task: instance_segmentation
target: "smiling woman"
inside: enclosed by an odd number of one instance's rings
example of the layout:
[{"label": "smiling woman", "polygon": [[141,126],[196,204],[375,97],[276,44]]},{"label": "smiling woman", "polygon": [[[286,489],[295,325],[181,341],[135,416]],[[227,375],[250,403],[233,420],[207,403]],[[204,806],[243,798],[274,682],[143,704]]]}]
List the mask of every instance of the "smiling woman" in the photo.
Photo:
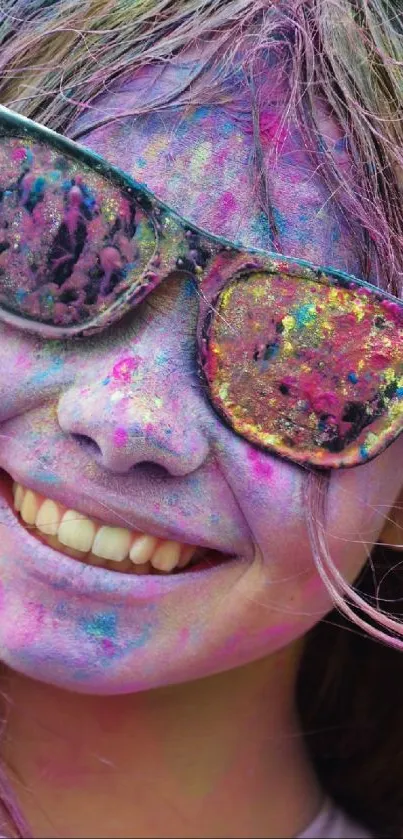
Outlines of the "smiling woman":
[{"label": "smiling woman", "polygon": [[397,2],[345,0],[225,0],[39,2],[19,0],[2,4],[0,38],[0,640],[4,731],[0,744],[4,830],[12,836],[243,837],[400,836],[403,828],[402,759],[402,578],[395,551],[401,547],[403,437],[401,135],[403,36]]}]

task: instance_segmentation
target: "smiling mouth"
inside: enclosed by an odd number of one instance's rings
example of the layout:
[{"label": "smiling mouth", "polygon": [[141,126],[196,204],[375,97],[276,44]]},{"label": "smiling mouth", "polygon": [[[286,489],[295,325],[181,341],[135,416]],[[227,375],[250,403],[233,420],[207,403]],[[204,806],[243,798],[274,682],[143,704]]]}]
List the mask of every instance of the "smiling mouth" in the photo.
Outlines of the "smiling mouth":
[{"label": "smiling mouth", "polygon": [[14,510],[21,525],[40,541],[58,552],[71,557],[82,563],[122,573],[139,575],[152,574],[166,575],[187,571],[193,571],[216,565],[229,558],[215,550],[168,540],[160,539],[150,534],[121,527],[114,527],[103,522],[86,516],[76,510],[66,508],[58,502],[45,497],[14,481],[12,488]]}]

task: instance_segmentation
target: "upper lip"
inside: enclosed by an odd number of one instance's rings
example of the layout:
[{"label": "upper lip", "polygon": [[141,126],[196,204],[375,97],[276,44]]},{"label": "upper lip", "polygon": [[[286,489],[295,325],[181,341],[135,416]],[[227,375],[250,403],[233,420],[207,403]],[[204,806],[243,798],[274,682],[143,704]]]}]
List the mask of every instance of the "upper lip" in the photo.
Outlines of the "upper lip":
[{"label": "upper lip", "polygon": [[[25,488],[30,489],[45,497],[53,500],[70,509],[75,509],[84,515],[100,521],[104,524],[117,527],[126,527],[131,530],[154,536],[161,539],[176,541],[216,551],[234,557],[238,551],[229,549],[216,541],[198,536],[193,540],[190,533],[186,534],[174,527],[166,526],[144,515],[139,515],[132,509],[119,512],[109,504],[105,504],[94,496],[89,497],[85,494],[67,486],[59,485],[50,485],[31,478],[25,478],[13,468],[9,468],[4,464],[4,457],[0,467],[5,472],[15,481]],[[74,495],[78,503],[72,503],[66,499]]]}]

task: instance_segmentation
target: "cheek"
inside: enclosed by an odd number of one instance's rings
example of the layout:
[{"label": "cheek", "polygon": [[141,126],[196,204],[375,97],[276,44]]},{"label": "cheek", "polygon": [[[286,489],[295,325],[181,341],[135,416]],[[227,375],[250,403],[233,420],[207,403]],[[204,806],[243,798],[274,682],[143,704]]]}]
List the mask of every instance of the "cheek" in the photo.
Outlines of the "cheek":
[{"label": "cheek", "polygon": [[0,423],[41,403],[47,398],[53,394],[57,393],[66,378],[66,371],[63,353],[60,346],[57,342],[42,343],[31,336],[25,335],[4,325],[0,325]]},{"label": "cheek", "polygon": [[339,472],[335,472],[331,481],[327,503],[327,531],[332,557],[342,572],[351,577],[366,560],[383,527],[384,522],[402,487],[403,449],[403,438],[401,437],[384,452],[368,464]]},{"label": "cheek", "polygon": [[303,492],[303,482],[305,475],[303,470],[286,461],[267,454],[251,446],[231,432],[225,430],[223,443],[220,453],[220,465],[242,512],[252,536],[256,558],[261,560],[264,573],[271,582],[277,579],[283,579],[286,574],[300,573],[309,569],[311,565],[309,540],[305,522]]},{"label": "cheek", "polygon": [[[314,562],[307,526],[307,516],[315,515],[315,506],[311,511],[305,500],[305,485],[308,473],[286,461],[264,454],[228,432],[221,450],[220,463],[252,535],[256,558],[261,561],[259,571],[263,585],[277,584],[278,592],[283,585],[283,594],[292,590],[297,597],[305,591],[304,597],[317,597],[322,601],[323,589]],[[400,439],[376,459],[363,466],[332,472],[329,485],[317,491],[326,493],[326,531],[331,558],[344,577],[350,582],[357,576],[378,537],[389,510],[401,490],[403,470],[396,468],[399,463],[403,465],[403,439]],[[306,606],[315,605],[307,599]]]},{"label": "cheek", "polygon": [[6,326],[0,325],[0,402],[2,413],[6,411],[6,407],[7,403],[12,401],[14,396],[21,388],[25,388],[26,384],[33,376],[37,365],[34,351],[29,341],[25,340],[20,334],[10,329]]}]

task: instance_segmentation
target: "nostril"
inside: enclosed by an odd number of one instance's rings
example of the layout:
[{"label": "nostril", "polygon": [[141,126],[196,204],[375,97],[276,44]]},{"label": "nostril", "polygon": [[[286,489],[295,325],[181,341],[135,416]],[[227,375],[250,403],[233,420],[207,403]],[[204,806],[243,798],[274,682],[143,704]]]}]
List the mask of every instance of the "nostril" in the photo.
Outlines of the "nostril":
[{"label": "nostril", "polygon": [[84,448],[88,451],[91,451],[96,454],[100,454],[101,450],[97,443],[90,437],[86,435],[77,433],[72,433],[71,436],[78,444],[80,448]]},{"label": "nostril", "polygon": [[139,475],[141,472],[141,475],[151,480],[166,479],[172,476],[168,469],[157,463],[150,461],[142,461],[131,466],[130,472]]}]

